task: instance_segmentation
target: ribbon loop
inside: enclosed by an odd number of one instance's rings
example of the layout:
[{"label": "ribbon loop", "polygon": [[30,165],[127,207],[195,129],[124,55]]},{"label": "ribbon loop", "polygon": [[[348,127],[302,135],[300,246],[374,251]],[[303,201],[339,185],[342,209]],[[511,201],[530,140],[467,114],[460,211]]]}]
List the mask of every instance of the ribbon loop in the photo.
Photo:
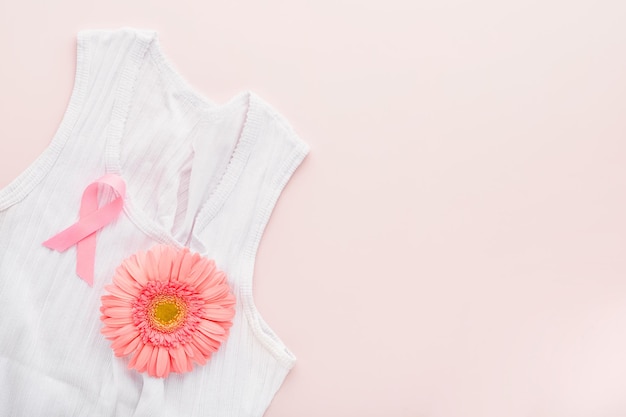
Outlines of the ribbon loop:
[{"label": "ribbon loop", "polygon": [[[63,252],[73,245],[77,245],[77,264],[76,269],[77,275],[91,286],[93,285],[96,243],[96,233],[117,218],[123,209],[126,188],[124,180],[117,174],[106,174],[87,186],[83,193],[79,214],[79,220],[69,227],[45,241],[43,245],[51,249]],[[116,195],[114,199],[98,209],[98,192],[100,184],[112,189]]]}]

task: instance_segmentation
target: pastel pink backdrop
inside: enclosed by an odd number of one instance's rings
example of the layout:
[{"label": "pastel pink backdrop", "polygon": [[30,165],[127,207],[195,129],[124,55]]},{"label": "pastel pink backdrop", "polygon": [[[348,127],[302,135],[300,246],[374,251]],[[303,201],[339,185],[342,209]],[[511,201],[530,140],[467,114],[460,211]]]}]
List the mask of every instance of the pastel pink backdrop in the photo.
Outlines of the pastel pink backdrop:
[{"label": "pastel pink backdrop", "polygon": [[85,28],[143,27],[159,30],[163,48],[180,71],[199,91],[221,103],[245,88],[257,92],[287,116],[312,150],[282,195],[262,241],[256,269],[255,294],[260,311],[299,359],[269,410],[266,417],[373,416],[486,417],[626,416],[626,3],[618,0],[435,1],[427,0],[308,0],[250,2],[163,1],[0,1],[0,185],[6,185],[44,150],[59,124],[72,89],[76,31]]}]

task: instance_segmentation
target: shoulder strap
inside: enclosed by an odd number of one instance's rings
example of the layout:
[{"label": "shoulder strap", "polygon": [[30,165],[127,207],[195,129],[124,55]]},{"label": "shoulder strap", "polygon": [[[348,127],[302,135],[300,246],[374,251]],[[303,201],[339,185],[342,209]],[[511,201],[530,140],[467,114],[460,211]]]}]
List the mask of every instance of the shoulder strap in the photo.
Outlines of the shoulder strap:
[{"label": "shoulder strap", "polygon": [[256,106],[256,136],[240,174],[228,197],[214,218],[200,219],[195,234],[201,245],[206,248],[207,253],[214,255],[216,259],[227,257],[230,265],[238,265],[238,271],[231,271],[232,279],[243,285],[251,285],[254,261],[260,240],[278,199],[284,188],[309,151],[309,146],[300,137],[285,118],[266,102],[256,95],[251,94],[251,106]]}]

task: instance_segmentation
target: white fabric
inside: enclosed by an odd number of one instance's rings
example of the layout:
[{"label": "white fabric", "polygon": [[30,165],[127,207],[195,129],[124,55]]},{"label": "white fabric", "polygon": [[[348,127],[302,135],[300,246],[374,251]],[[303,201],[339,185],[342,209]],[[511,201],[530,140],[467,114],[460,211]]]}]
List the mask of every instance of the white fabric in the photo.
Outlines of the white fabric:
[{"label": "white fabric", "polygon": [[[177,72],[162,53],[156,31],[126,27],[108,30],[84,30],[77,33],[77,63],[75,84],[65,116],[48,149],[23,173],[0,193],[0,416],[56,417],[262,416],[296,359],[259,315],[252,298],[252,277],[257,246],[279,194],[308,151],[308,146],[296,135],[284,117],[254,93],[245,90],[224,104],[216,104],[196,92]],[[230,337],[206,365],[185,374],[174,374],[159,380],[127,369],[128,358],[115,358],[109,342],[100,334],[100,299],[116,268],[129,255],[159,243],[184,246],[213,259],[226,272],[238,302]],[[119,173],[127,183],[127,195],[123,215],[98,233],[94,288],[90,287],[75,274],[76,247],[61,253],[45,248],[41,243],[76,221],[83,188],[106,172]]]}]

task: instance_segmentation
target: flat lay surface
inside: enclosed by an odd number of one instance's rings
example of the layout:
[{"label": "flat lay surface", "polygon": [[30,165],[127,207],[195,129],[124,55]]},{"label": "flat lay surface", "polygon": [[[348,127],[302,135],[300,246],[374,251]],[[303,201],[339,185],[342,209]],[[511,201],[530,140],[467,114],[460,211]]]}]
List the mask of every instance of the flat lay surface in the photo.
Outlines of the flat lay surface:
[{"label": "flat lay surface", "polygon": [[128,26],[158,30],[162,50],[190,84],[213,101],[224,104],[245,90],[252,90],[284,115],[311,150],[283,191],[262,239],[255,268],[254,293],[260,313],[298,359],[266,413],[266,417],[353,416],[506,417],[626,416],[626,88],[626,4],[618,1],[558,0],[515,2],[445,0],[441,1],[284,1],[250,2],[149,1],[92,3],[64,0],[46,3],[30,1],[0,3],[0,188],[8,185],[44,151],[61,123],[72,91],[76,60],[76,33],[80,30]]}]

